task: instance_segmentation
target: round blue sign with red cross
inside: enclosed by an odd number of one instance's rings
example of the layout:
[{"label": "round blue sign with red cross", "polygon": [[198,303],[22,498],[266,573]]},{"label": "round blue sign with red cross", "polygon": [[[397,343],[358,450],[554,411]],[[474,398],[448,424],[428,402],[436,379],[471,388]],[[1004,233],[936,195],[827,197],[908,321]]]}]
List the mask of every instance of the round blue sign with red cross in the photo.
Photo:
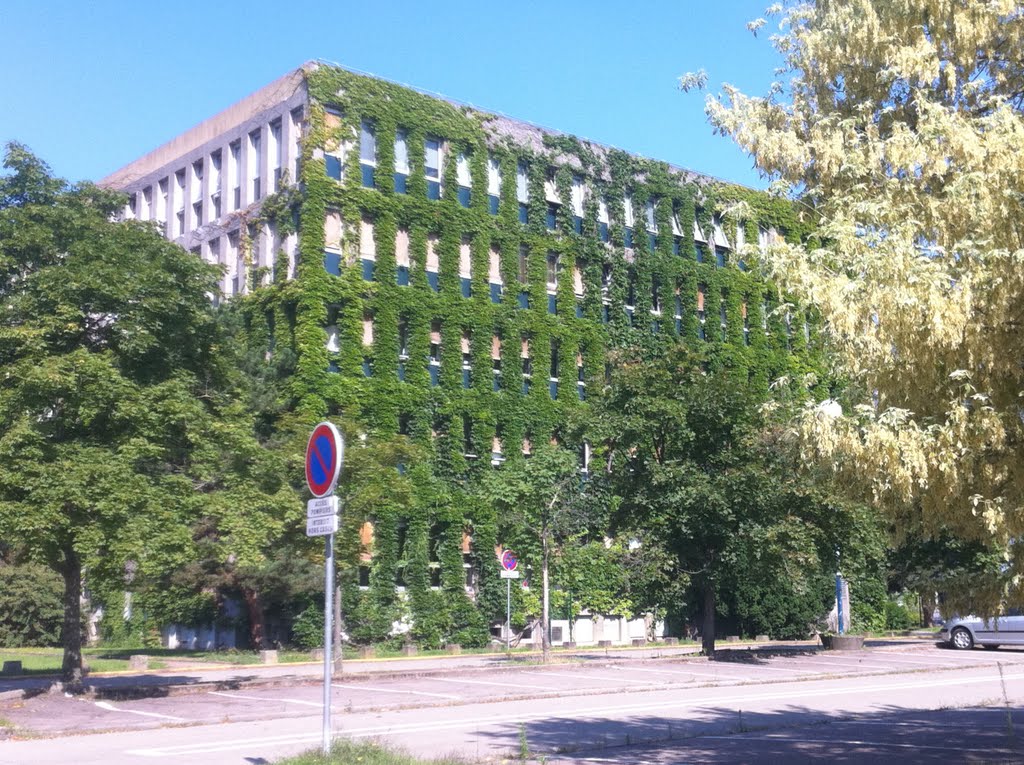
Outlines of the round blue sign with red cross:
[{"label": "round blue sign with red cross", "polygon": [[518,563],[518,559],[515,553],[511,550],[505,550],[503,551],[500,562],[504,570],[508,571],[512,571],[516,570]]},{"label": "round blue sign with red cross", "polygon": [[344,440],[337,428],[329,422],[322,422],[315,427],[308,442],[305,460],[305,471],[307,483],[314,497],[324,497],[333,494],[341,469],[344,455]]}]

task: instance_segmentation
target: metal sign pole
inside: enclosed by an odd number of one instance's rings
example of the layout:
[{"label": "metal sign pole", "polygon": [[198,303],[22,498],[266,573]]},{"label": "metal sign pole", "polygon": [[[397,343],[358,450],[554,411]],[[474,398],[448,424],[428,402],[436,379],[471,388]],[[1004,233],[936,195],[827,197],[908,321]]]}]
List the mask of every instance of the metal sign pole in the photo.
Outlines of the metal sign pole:
[{"label": "metal sign pole", "polygon": [[332,651],[333,635],[332,628],[334,576],[334,555],[333,544],[334,534],[326,536],[325,549],[325,597],[324,620],[324,667],[323,690],[323,718],[322,747],[324,755],[330,754],[331,748],[331,703]]},{"label": "metal sign pole", "polygon": [[511,578],[506,579],[507,587],[507,609],[506,632],[506,644],[507,652],[510,652],[511,648],[511,627],[510,623],[511,583]]},{"label": "metal sign pole", "polygon": [[836,597],[837,607],[837,634],[844,635],[844,615],[843,611],[844,607],[843,601],[842,580],[840,573],[837,571],[835,578]]}]

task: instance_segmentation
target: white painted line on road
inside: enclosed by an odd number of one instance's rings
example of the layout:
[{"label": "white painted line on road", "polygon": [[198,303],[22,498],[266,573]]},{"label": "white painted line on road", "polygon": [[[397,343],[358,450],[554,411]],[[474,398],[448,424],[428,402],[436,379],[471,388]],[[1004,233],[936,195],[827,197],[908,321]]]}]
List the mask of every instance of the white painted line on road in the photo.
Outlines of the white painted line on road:
[{"label": "white painted line on road", "polygon": [[210,695],[218,696],[243,700],[250,700],[264,702],[283,702],[320,708],[322,708],[322,703],[296,699],[267,697],[251,696],[221,692],[206,692]]},{"label": "white painted line on road", "polygon": [[[872,659],[854,659],[844,660],[830,657],[824,658],[801,659],[801,663],[814,663],[830,667],[838,668],[845,667],[853,667],[867,671],[876,672],[880,669],[899,669],[883,662]],[[878,665],[875,667],[868,666],[872,664]]]},{"label": "white painted line on road", "polygon": [[361,690],[365,691],[390,693],[411,694],[431,697],[461,700],[461,696],[450,694],[431,693],[404,689],[394,689],[364,686],[352,686],[345,684],[332,684],[333,688],[340,689]]},{"label": "white painted line on road", "polygon": [[[942,751],[953,751],[962,754],[964,750],[962,745],[958,746],[943,746],[877,741],[855,740],[819,739],[793,738],[769,735],[759,736],[709,736],[698,736],[693,741],[698,741],[702,739],[714,740],[747,741],[753,740],[786,743],[804,744],[808,743],[838,745],[869,746],[888,748],[911,749],[924,749]],[[1009,754],[1010,750],[1002,748],[971,749],[974,754],[981,752],[986,754],[999,753]]]},{"label": "white painted line on road", "polygon": [[577,674],[563,673],[547,671],[538,671],[534,672],[520,672],[519,675],[526,675],[546,677],[561,677],[573,679],[590,679],[605,683],[612,682],[624,682],[639,683],[651,687],[658,685],[663,685],[667,683],[653,683],[650,681],[630,678],[614,677],[607,675]]},{"label": "white painted line on road", "polygon": [[[731,697],[691,699],[674,699],[669,701],[614,705],[603,704],[573,711],[571,719],[583,719],[627,713],[636,713],[667,709],[679,710],[683,709],[720,708],[724,705],[748,704],[752,701],[795,700],[835,696],[845,698],[855,695],[870,694],[875,696],[889,691],[910,690],[968,685],[992,681],[991,677],[970,676],[955,678],[922,679],[912,682],[901,682],[848,687],[813,688],[801,687],[760,694],[742,693]],[[398,733],[410,733],[448,729],[471,729],[490,724],[503,724],[558,717],[565,720],[566,712],[557,715],[545,711],[472,717],[445,721],[430,721],[359,728],[351,728],[338,732],[350,738],[380,737]],[[257,738],[248,738],[154,748],[127,750],[127,754],[151,757],[175,757],[248,748],[260,744],[271,746],[320,740],[320,733]],[[1024,674],[1005,675],[1005,680],[1024,680]]]},{"label": "white painted line on road", "polygon": [[[646,669],[642,668],[634,667],[613,666],[612,669],[623,671],[636,672],[641,672],[661,674],[688,675],[719,678],[718,673],[714,671],[708,672],[701,672],[693,670]],[[736,678],[727,678],[731,680]]]},{"label": "white painted line on road", "polygon": [[186,718],[177,717],[158,713],[124,709],[119,709],[109,702],[95,702],[96,706],[107,711],[127,713],[143,716],[169,720],[180,722],[187,722]]},{"label": "white painted line on road", "polygon": [[508,688],[528,689],[553,691],[564,690],[564,688],[548,686],[517,684],[495,681],[486,681],[432,677],[431,681],[459,684],[467,684],[493,686]]}]

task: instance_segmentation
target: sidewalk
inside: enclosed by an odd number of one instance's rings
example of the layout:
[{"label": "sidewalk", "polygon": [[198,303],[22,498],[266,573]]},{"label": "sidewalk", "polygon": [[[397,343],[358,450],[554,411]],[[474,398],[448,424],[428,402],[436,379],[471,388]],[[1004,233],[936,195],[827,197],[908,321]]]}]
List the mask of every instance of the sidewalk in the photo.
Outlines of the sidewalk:
[{"label": "sidewalk", "polygon": [[[218,690],[298,684],[315,682],[323,677],[323,662],[307,662],[269,665],[203,666],[181,669],[96,673],[86,676],[87,694],[101,698],[127,698],[199,692],[212,689]],[[344,682],[347,678],[441,674],[454,671],[490,670],[519,667],[540,662],[541,651],[509,654],[501,653],[344,660],[342,674],[335,675],[334,682]],[[700,645],[688,644],[671,646],[659,645],[640,647],[619,646],[606,648],[594,647],[552,651],[552,662],[611,662],[628,660],[696,656],[700,654]],[[0,678],[0,700],[62,690],[59,678],[52,676]],[[749,650],[759,651],[816,650],[822,648],[817,640],[798,641],[734,642],[721,641],[716,645],[719,651]],[[874,647],[935,641],[930,632],[927,637],[915,635],[892,638],[874,638],[866,642]]]}]

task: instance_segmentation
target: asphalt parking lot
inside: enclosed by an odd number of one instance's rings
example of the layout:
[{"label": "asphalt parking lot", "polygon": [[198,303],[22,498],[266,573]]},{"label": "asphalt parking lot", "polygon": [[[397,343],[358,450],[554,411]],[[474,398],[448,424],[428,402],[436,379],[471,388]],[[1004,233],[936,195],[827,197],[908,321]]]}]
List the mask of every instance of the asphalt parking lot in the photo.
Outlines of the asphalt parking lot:
[{"label": "asphalt parking lot", "polygon": [[[884,646],[853,653],[797,649],[770,652],[722,651],[716,661],[678,655],[636,657],[630,654],[581,653],[571,660],[545,665],[529,662],[513,666],[506,664],[381,676],[350,673],[332,683],[332,709],[338,714],[480,704],[504,701],[581,696],[616,696],[677,689],[682,699],[697,696],[702,688],[766,684],[900,673],[932,673],[968,668],[1020,670],[1024,665],[1024,651],[1013,650],[956,652],[929,644]],[[35,692],[0,702],[0,715],[22,730],[37,735],[58,735],[62,733],[299,717],[318,714],[322,707],[322,687],[313,676],[272,687],[257,687],[229,681],[181,695],[168,695],[155,687],[147,697],[111,700]]]}]

